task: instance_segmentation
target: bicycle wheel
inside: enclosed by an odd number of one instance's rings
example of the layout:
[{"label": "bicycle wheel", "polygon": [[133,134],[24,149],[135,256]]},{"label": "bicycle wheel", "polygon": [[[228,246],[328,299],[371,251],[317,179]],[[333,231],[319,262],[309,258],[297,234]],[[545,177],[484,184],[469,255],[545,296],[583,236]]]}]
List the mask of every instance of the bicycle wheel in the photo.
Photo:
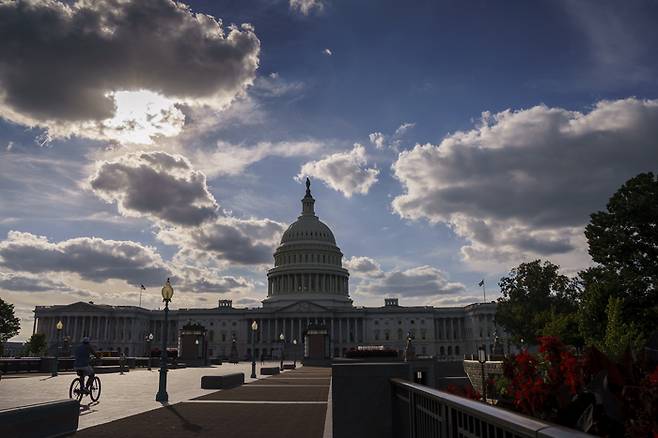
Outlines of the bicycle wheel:
[{"label": "bicycle wheel", "polygon": [[100,377],[95,376],[92,383],[90,390],[90,397],[94,402],[98,400],[100,396],[101,392],[101,382],[99,378]]},{"label": "bicycle wheel", "polygon": [[76,399],[79,401],[81,400],[83,396],[83,392],[80,384],[80,380],[81,379],[77,378],[76,379],[72,381],[70,386],[69,393],[69,397],[72,399]]}]

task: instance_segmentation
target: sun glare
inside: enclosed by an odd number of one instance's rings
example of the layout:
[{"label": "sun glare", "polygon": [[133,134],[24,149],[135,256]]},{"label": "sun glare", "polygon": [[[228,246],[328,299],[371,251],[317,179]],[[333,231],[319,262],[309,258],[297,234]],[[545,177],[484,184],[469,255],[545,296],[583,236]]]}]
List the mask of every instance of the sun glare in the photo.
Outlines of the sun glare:
[{"label": "sun glare", "polygon": [[151,144],[156,136],[174,136],[180,133],[184,124],[185,116],[175,104],[176,102],[161,95],[148,90],[140,90],[138,91],[118,91],[109,94],[114,98],[116,105],[116,111],[114,117],[102,122],[104,133],[109,137],[120,142],[129,143]]}]

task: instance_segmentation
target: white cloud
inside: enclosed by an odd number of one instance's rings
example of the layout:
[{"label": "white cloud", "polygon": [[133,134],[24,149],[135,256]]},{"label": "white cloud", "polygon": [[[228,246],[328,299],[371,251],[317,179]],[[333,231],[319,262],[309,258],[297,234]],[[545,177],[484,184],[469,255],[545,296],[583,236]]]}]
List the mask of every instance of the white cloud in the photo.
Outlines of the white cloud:
[{"label": "white cloud", "polygon": [[198,150],[193,155],[193,161],[197,163],[197,167],[210,177],[222,175],[237,175],[241,173],[249,166],[270,156],[292,157],[303,156],[310,156],[318,153],[324,147],[321,143],[314,140],[307,141],[261,142],[253,146],[237,145],[219,141],[215,150]]},{"label": "white cloud", "polygon": [[73,135],[137,142],[149,142],[158,135],[176,135],[183,123],[182,113],[174,104],[209,105],[218,108],[226,107],[253,82],[259,61],[260,42],[249,24],[224,27],[221,21],[207,14],[193,13],[188,6],[168,0],[110,1],[75,1],[38,0],[31,2],[0,2],[0,26],[3,43],[0,48],[0,117],[21,125],[48,129],[47,137],[67,137]]},{"label": "white cloud", "polygon": [[343,266],[348,269],[351,275],[358,277],[375,278],[382,277],[384,274],[378,262],[371,258],[360,256],[354,256],[343,261]]},{"label": "white cloud", "polygon": [[374,132],[369,134],[369,139],[372,144],[378,149],[383,149],[385,145],[385,135],[380,132]]},{"label": "white cloud", "polygon": [[365,147],[356,143],[351,151],[335,153],[317,161],[311,161],[303,164],[297,177],[300,180],[307,176],[311,176],[319,179],[334,190],[339,191],[349,198],[354,194],[367,194],[372,185],[376,183],[379,170],[375,168],[367,168],[367,159]]},{"label": "white cloud", "polygon": [[392,167],[395,176],[403,185],[405,192],[392,201],[393,210],[404,218],[448,223],[457,234],[468,241],[461,251],[466,260],[476,263],[501,262],[507,265],[529,258],[550,256],[559,262],[569,259],[569,265],[588,263],[582,231],[592,212],[602,209],[608,199],[625,180],[643,171],[655,170],[658,154],[655,140],[658,136],[658,101],[630,99],[598,102],[588,114],[540,105],[526,110],[514,111],[507,110],[494,115],[484,113],[482,123],[470,131],[448,135],[437,145],[417,145],[411,150],[402,152]]},{"label": "white cloud", "polygon": [[313,12],[320,13],[324,10],[324,2],[321,0],[289,0],[289,4],[290,10],[295,11],[307,16]]}]

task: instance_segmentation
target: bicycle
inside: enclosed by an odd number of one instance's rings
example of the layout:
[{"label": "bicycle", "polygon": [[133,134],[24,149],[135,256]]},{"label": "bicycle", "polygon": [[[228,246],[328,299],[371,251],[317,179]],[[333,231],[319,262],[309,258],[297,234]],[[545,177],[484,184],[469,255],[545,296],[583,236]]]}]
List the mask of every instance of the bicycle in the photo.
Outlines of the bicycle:
[{"label": "bicycle", "polygon": [[92,401],[96,402],[99,398],[101,393],[101,382],[98,376],[95,375],[90,386],[89,385],[89,390],[83,388],[84,371],[76,371],[79,377],[73,380],[71,383],[69,391],[69,398],[76,399],[80,402],[84,395],[89,395]]}]

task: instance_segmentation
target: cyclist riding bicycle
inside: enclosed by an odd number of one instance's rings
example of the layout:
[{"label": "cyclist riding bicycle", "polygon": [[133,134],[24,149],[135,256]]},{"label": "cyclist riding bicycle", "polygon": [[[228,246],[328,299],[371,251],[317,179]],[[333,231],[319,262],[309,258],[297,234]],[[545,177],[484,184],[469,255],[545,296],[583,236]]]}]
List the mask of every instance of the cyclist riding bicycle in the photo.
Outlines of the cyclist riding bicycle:
[{"label": "cyclist riding bicycle", "polygon": [[[82,385],[81,385],[85,392],[89,392],[90,387],[95,375],[94,371],[90,364],[90,355],[95,355],[95,351],[90,344],[90,340],[88,337],[84,337],[81,344],[76,348],[75,355],[74,368],[76,372],[81,373]],[[84,383],[84,376],[89,376],[86,386]]]}]

